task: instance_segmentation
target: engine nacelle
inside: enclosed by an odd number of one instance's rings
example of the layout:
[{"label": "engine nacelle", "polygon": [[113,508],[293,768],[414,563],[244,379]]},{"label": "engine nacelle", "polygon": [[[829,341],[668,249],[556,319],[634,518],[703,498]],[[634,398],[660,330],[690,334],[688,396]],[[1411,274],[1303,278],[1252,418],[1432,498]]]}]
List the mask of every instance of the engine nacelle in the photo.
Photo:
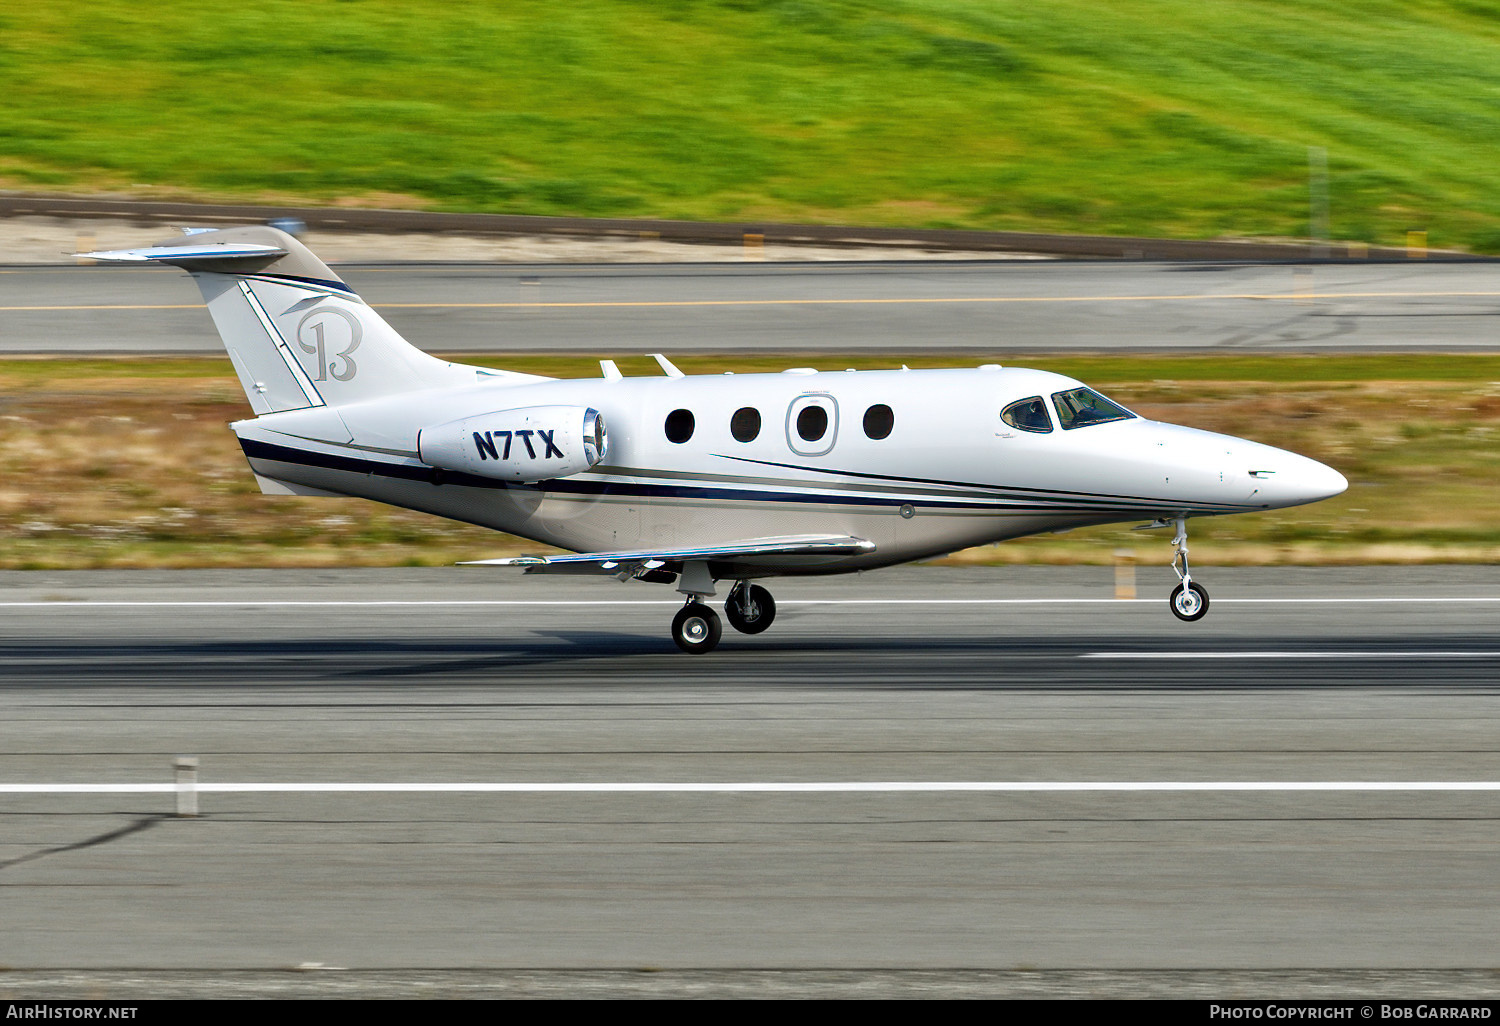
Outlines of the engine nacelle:
[{"label": "engine nacelle", "polygon": [[418,455],[423,462],[436,468],[517,482],[530,482],[562,477],[586,471],[603,460],[609,446],[603,418],[595,409],[569,406],[540,406],[492,412],[421,430],[418,435]]}]

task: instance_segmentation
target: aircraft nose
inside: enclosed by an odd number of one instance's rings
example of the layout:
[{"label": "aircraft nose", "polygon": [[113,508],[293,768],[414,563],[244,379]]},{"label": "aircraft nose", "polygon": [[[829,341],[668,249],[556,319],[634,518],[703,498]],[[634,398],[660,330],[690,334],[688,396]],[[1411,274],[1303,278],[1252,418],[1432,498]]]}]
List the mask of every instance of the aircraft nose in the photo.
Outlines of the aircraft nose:
[{"label": "aircraft nose", "polygon": [[1292,506],[1316,502],[1342,494],[1348,487],[1348,480],[1336,470],[1315,460],[1286,452],[1276,466],[1263,468],[1255,467],[1250,468],[1250,476],[1257,481],[1260,494],[1275,506]]},{"label": "aircraft nose", "polygon": [[1347,478],[1335,469],[1315,461],[1309,461],[1313,463],[1314,469],[1310,474],[1305,486],[1313,497],[1307,501],[1316,501],[1336,496],[1346,491],[1349,485]]}]

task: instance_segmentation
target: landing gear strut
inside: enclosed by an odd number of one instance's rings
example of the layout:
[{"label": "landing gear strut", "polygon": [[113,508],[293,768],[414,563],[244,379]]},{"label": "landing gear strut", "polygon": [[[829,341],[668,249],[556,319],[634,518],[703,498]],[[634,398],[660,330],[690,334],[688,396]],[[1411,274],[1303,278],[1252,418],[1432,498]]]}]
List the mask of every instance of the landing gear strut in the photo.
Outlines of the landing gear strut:
[{"label": "landing gear strut", "polygon": [[[691,654],[705,654],[715,649],[722,637],[721,619],[702,599],[713,594],[712,580],[696,575],[688,585],[695,589],[688,593],[687,601],[673,619],[672,638],[680,649]],[[742,580],[734,584],[725,602],[725,616],[737,631],[747,634],[759,634],[770,626],[776,615],[776,604],[767,589]]]},{"label": "landing gear strut", "polygon": [[674,618],[672,626],[672,638],[679,648],[690,654],[706,654],[717,646],[722,634],[721,621],[715,612],[696,597],[692,595]]},{"label": "landing gear strut", "polygon": [[774,620],[776,613],[776,605],[770,593],[764,588],[741,580],[731,590],[725,604],[725,615],[732,627],[744,634],[757,634],[766,630]]},{"label": "landing gear strut", "polygon": [[1186,518],[1178,518],[1173,521],[1175,527],[1173,567],[1181,583],[1170,594],[1169,605],[1174,615],[1181,620],[1191,622],[1202,618],[1209,609],[1209,596],[1205,589],[1192,581],[1188,555]]}]

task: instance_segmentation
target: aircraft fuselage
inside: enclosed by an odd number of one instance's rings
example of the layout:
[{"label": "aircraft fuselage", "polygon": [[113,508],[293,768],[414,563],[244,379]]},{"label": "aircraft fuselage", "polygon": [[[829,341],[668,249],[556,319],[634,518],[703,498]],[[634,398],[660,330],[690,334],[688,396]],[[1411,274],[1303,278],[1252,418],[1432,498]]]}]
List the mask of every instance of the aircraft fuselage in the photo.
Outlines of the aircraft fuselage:
[{"label": "aircraft fuselage", "polygon": [[[253,468],[264,478],[328,492],[357,495],[467,521],[575,551],[685,546],[809,532],[846,534],[874,542],[874,551],[810,565],[790,563],[779,572],[830,572],[887,565],[1029,534],[1120,521],[1230,514],[1301,504],[1343,491],[1343,477],[1314,460],[1245,439],[1135,417],[1063,429],[1053,397],[1081,387],[1080,381],[1045,371],[994,367],[964,370],[912,370],[553,380],[407,393],[333,409],[272,414],[234,425]],[[605,458],[584,472],[524,484],[434,469],[418,456],[418,433],[459,419],[483,428],[487,414],[540,406],[598,410],[609,433]],[[565,461],[558,440],[469,430],[480,461],[501,444]],[[1002,419],[1003,410],[1030,397],[1041,401],[1048,430],[1018,428]]]}]

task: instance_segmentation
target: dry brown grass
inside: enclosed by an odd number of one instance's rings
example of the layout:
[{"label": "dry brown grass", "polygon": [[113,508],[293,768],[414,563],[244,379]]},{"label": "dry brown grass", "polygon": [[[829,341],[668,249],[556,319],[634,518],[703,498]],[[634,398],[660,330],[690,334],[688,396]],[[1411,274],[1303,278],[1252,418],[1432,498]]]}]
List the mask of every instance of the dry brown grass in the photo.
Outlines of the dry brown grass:
[{"label": "dry brown grass", "polygon": [[504,535],[355,499],[312,499],[262,496],[226,424],[249,414],[233,380],[215,377],[72,382],[66,391],[43,387],[5,395],[0,409],[0,568],[45,568],[173,566],[286,566],[430,564],[515,551],[518,543]]},{"label": "dry brown grass", "polygon": [[[224,360],[48,361],[6,360],[0,366],[0,568],[397,565],[433,565],[540,549],[535,543],[361,500],[261,496],[227,424],[250,413]],[[1155,379],[1150,358],[1144,358],[1138,379],[1094,382],[1144,415],[1242,435],[1305,453],[1340,468],[1353,482],[1345,496],[1306,508],[1194,522],[1193,558],[1204,564],[1496,562],[1500,557],[1500,449],[1494,444],[1500,413],[1500,384],[1446,381],[1178,382]],[[1134,550],[1145,561],[1166,560],[1167,540],[1161,532],[1137,533],[1122,525],[983,547],[949,557],[955,563],[1107,563],[1119,547]]]}]

